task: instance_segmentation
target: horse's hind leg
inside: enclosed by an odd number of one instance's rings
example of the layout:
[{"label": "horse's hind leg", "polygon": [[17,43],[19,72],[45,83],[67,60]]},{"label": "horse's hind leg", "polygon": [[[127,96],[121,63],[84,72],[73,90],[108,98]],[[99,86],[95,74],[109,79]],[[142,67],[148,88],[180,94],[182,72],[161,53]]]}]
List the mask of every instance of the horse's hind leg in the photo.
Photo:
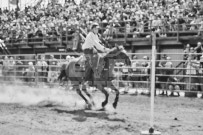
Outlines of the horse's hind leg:
[{"label": "horse's hind leg", "polygon": [[89,107],[91,106],[86,98],[82,93],[82,92],[79,87],[74,87],[76,90],[77,94],[81,97],[82,97],[82,98],[88,106],[87,107],[87,108],[91,108]]},{"label": "horse's hind leg", "polygon": [[[92,95],[87,91],[86,87],[84,87],[86,88],[82,87],[82,91],[88,96],[92,105],[96,105],[95,104],[93,100]],[[84,86],[84,85],[83,84],[83,86]]]},{"label": "horse's hind leg", "polygon": [[80,89],[76,89],[76,90],[78,94],[79,95],[80,95],[87,105],[88,103],[88,101],[82,93]]}]

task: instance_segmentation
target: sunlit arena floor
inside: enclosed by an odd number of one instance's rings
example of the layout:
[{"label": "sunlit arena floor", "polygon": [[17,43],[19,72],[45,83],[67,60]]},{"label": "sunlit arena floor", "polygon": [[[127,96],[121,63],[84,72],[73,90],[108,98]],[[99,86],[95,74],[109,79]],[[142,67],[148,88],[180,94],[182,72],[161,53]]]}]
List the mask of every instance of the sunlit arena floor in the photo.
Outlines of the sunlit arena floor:
[{"label": "sunlit arena floor", "polygon": [[[45,88],[41,89],[25,87],[4,87],[6,86],[0,88],[0,135],[80,135],[84,134],[89,135],[140,135],[140,131],[148,130],[150,126],[150,99],[148,96],[138,95],[120,95],[119,103],[115,114],[111,105],[115,96],[113,93],[110,93],[110,99],[106,111],[84,110],[84,103],[74,90],[70,90],[70,91],[58,89],[51,89]],[[154,120],[155,130],[159,131],[164,135],[203,135],[203,98],[171,97],[161,97],[157,96],[155,99],[155,122]],[[99,92],[91,93],[93,94],[96,108],[99,108],[101,103],[105,96]]]}]

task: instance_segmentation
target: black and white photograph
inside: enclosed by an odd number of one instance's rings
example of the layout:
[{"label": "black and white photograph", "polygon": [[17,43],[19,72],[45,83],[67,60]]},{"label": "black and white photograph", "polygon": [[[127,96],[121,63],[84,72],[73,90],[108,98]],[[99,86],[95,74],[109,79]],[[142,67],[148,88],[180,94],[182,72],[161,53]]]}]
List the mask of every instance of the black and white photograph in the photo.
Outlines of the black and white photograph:
[{"label": "black and white photograph", "polygon": [[203,0],[0,0],[0,135],[203,135]]}]

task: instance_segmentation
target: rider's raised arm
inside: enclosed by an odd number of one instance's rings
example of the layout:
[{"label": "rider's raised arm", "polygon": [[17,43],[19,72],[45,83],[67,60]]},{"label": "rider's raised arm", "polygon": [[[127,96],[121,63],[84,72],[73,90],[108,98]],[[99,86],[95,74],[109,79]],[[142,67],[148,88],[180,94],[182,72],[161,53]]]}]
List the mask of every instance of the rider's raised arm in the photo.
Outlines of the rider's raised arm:
[{"label": "rider's raised arm", "polygon": [[98,42],[100,42],[100,41],[98,37],[98,36],[93,33],[91,33],[89,34],[90,38],[90,39],[93,45],[94,46],[99,50],[103,52],[105,52],[105,50],[106,48]]}]

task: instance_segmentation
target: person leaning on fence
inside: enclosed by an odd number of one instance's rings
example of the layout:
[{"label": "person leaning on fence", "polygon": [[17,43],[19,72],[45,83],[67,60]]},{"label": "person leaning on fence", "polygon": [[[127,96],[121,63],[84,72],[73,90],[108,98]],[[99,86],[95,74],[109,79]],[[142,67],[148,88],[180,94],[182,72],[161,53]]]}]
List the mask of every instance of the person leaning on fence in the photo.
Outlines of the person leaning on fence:
[{"label": "person leaning on fence", "polygon": [[8,64],[9,62],[8,69],[8,74],[7,75],[9,76],[9,80],[13,82],[15,79],[15,62],[13,57],[11,57],[10,56],[9,60]]},{"label": "person leaning on fence", "polygon": [[192,55],[190,54],[186,63],[186,73],[187,77],[185,78],[186,80],[185,79],[186,85],[186,90],[191,90],[196,91],[198,89],[196,85],[194,84],[198,82],[198,78],[196,77],[197,75],[197,71],[199,68],[200,64],[198,60],[197,61],[197,57],[192,57]]},{"label": "person leaning on fence", "polygon": [[[167,60],[164,67],[165,67],[166,75],[167,80],[166,89],[170,89],[168,83],[171,82],[175,82],[176,79],[173,77],[173,73],[174,69],[173,68],[173,64],[171,60],[171,57],[168,56],[166,59]],[[168,95],[167,91],[166,90],[166,95]]]},{"label": "person leaning on fence", "polygon": [[35,79],[35,68],[33,64],[33,62],[29,62],[28,64],[28,68],[26,70],[27,75],[26,73],[26,80],[27,78],[28,85],[32,85],[30,84],[33,83]]},{"label": "person leaning on fence", "polygon": [[40,60],[37,61],[36,68],[37,66],[38,80],[40,82],[46,82],[47,70],[48,65],[45,60],[44,56],[42,56]]},{"label": "person leaning on fence", "polygon": [[0,79],[2,76],[2,72],[3,64],[3,60],[1,56],[0,57]]},{"label": "person leaning on fence", "polygon": [[144,88],[145,88],[149,87],[148,86],[149,77],[150,67],[149,57],[148,56],[144,56],[143,59],[141,72],[143,75],[141,77],[141,81],[146,81],[144,82],[143,83]]},{"label": "person leaning on fence", "polygon": [[[200,62],[199,73],[199,79],[201,91],[203,91],[203,54],[200,58]],[[202,97],[203,99],[203,95],[202,93]]]},{"label": "person leaning on fence", "polygon": [[158,72],[159,70],[160,77],[159,75],[158,79],[160,82],[160,88],[162,89],[162,93],[159,95],[165,95],[165,91],[164,90],[166,89],[167,85],[166,86],[168,78],[167,71],[165,68],[165,66],[167,62],[167,57],[168,57],[165,53],[162,57],[162,58],[158,65],[159,69]]},{"label": "person leaning on fence", "polygon": [[8,56],[5,56],[3,61],[2,74],[5,82],[9,81],[8,80],[8,76],[9,64],[9,60]]},{"label": "person leaning on fence", "polygon": [[198,60],[199,60],[203,53],[203,46],[201,42],[198,42],[196,47],[194,49],[197,54],[196,55]]},{"label": "person leaning on fence", "polygon": [[168,56],[166,59],[167,60],[165,64],[166,72],[167,75],[172,75],[173,73],[173,64],[171,60],[171,57]]},{"label": "person leaning on fence", "polygon": [[[139,61],[138,60],[137,56],[133,56],[132,65],[132,74],[130,79],[132,80],[130,81],[140,81],[140,77],[141,76],[137,75],[141,73],[141,68],[140,70],[141,66],[141,65]],[[139,88],[139,83],[137,82],[132,82],[132,87]]]},{"label": "person leaning on fence", "polygon": [[21,78],[23,75],[23,70],[24,66],[23,68],[23,63],[20,58],[19,56],[16,61],[16,75],[17,79],[23,79]]},{"label": "person leaning on fence", "polygon": [[200,26],[198,32],[198,36],[201,36],[202,38],[203,34],[203,19],[200,23]]},{"label": "person leaning on fence", "polygon": [[187,44],[185,49],[184,52],[184,58],[183,56],[184,64],[187,59],[190,52],[190,44]]},{"label": "person leaning on fence", "polygon": [[47,73],[48,65],[46,61],[45,62],[45,57],[43,56],[41,57],[42,67],[42,75],[43,79],[42,77],[43,82],[47,82]]},{"label": "person leaning on fence", "polygon": [[49,68],[48,74],[48,78],[47,81],[50,82],[54,82],[57,78],[57,66],[58,62],[57,59],[54,58],[54,55],[50,55],[50,58],[48,62]]},{"label": "person leaning on fence", "polygon": [[85,55],[87,62],[86,61],[85,76],[86,74],[85,79],[85,81],[92,81],[93,77],[93,70],[92,63],[93,55],[99,53],[103,53],[108,52],[109,48],[104,47],[101,43],[98,36],[99,25],[97,23],[93,23],[93,26],[92,24],[91,30],[86,37],[84,44],[82,46],[83,51]]}]

